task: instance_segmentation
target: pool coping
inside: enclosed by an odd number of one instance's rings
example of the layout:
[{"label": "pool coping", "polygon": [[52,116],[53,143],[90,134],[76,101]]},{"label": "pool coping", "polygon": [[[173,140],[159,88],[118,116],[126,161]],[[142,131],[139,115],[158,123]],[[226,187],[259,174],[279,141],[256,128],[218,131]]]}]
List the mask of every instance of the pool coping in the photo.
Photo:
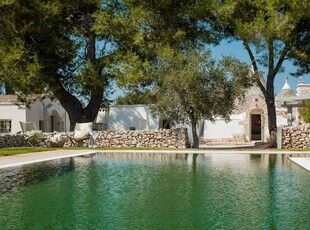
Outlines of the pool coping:
[{"label": "pool coping", "polygon": [[[276,154],[299,155],[310,155],[310,151],[281,151],[259,150],[242,150],[242,151],[235,149],[225,150],[227,149],[193,150],[188,149],[180,150],[135,150],[137,151],[129,150],[99,150],[93,149],[87,150],[60,150],[37,152],[33,153],[21,154],[10,156],[6,156],[0,157],[0,169],[6,169],[4,168],[15,167],[35,163],[66,158],[72,157],[76,157],[88,155],[96,153],[133,153],[131,152],[140,153],[158,153],[173,154],[177,153],[182,154],[239,154]],[[310,158],[306,157],[289,157],[293,162],[310,171]]]},{"label": "pool coping", "polygon": [[0,169],[8,168],[11,167],[15,167],[30,164],[42,162],[46,161],[62,159],[65,158],[82,156],[87,155],[94,153],[95,153],[95,151],[91,151],[71,150],[57,150],[55,151],[47,151],[31,153],[23,154],[16,154],[18,155],[0,157]]},{"label": "pool coping", "polygon": [[289,159],[300,166],[309,171],[310,171],[310,158],[302,158],[304,157],[298,158],[294,157],[290,157]]}]

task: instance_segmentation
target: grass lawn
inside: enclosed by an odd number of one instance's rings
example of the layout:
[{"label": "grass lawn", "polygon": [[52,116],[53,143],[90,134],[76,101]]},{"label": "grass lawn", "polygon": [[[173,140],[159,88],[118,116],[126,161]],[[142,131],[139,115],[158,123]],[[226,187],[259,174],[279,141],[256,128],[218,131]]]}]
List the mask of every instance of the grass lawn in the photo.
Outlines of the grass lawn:
[{"label": "grass lawn", "polygon": [[[69,149],[77,150],[81,150],[85,149],[86,150],[90,150],[90,148],[86,147],[66,147],[62,148],[38,147],[13,147],[9,148],[0,148],[0,157],[3,156],[8,156],[20,154],[24,154],[29,153],[46,151],[59,150],[71,150]],[[183,149],[178,149],[158,148],[150,148],[136,147],[138,148],[132,147],[125,147],[123,148],[96,148],[94,149],[103,150],[150,150],[185,150]]]},{"label": "grass lawn", "polygon": [[8,156],[12,155],[28,153],[33,152],[37,152],[48,151],[55,150],[58,148],[54,148],[38,147],[14,147],[10,148],[0,148],[0,157],[3,156]]}]

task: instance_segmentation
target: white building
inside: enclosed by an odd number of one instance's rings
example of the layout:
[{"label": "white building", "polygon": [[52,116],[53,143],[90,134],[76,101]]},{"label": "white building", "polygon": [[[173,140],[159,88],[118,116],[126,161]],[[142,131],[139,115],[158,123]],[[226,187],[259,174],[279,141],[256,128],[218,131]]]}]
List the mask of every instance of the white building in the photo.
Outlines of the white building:
[{"label": "white building", "polygon": [[101,123],[107,124],[107,130],[146,130],[157,129],[163,127],[162,122],[160,119],[151,115],[151,111],[147,105],[111,105],[108,110],[100,110],[98,114],[96,122]]},{"label": "white building", "polygon": [[[23,122],[34,121],[38,129],[45,131],[43,132],[60,131],[69,131],[70,124],[68,116],[66,112],[57,100],[53,102],[50,98],[46,98],[41,101],[37,101],[32,104],[30,108],[26,108],[22,106],[18,106],[16,103],[17,97],[14,95],[0,95],[0,133],[8,133],[15,134],[21,130],[19,121]],[[41,94],[36,96],[42,96]]]},{"label": "white building", "polygon": [[[236,102],[236,108],[230,117],[230,121],[227,122],[221,118],[215,118],[215,122],[205,121],[201,122],[197,130],[199,131],[198,135],[203,139],[207,141],[226,140],[240,138],[246,141],[267,141],[269,136],[267,110],[264,97],[259,88],[254,86],[248,90],[244,100]],[[149,108],[145,105],[114,105],[109,108],[109,111],[99,111],[97,122],[107,124],[107,129],[112,130],[142,130],[155,129],[164,127],[164,122],[157,118],[152,116]],[[281,91],[276,97],[277,126],[286,125],[290,123],[295,124],[299,122],[297,108],[291,114],[284,105],[282,99],[289,97],[296,97],[288,82],[287,78]],[[310,84],[299,83],[297,89],[297,96],[306,95],[310,95]],[[191,128],[187,125],[178,125],[175,127],[187,127],[190,141],[192,138]]]},{"label": "white building", "polygon": [[[240,102],[236,102],[236,108],[234,112],[231,116],[231,120],[227,124],[222,118],[216,118],[216,122],[205,121],[204,126],[203,138],[208,141],[219,139],[242,138],[247,141],[267,141],[269,136],[267,108],[265,102],[263,94],[258,87],[255,86],[250,88],[246,94],[244,101]],[[303,96],[310,96],[310,84],[299,83],[297,87],[297,94],[294,93],[288,82],[288,78],[286,78],[285,83],[282,89],[275,98],[276,104],[277,126],[294,125],[299,124],[298,112],[296,107],[287,109],[288,107],[284,104],[287,98],[293,99]]]},{"label": "white building", "polygon": [[[200,137],[206,141],[220,139],[242,138],[247,141],[266,141],[269,136],[267,110],[264,98],[258,87],[251,87],[248,91],[243,101],[236,102],[236,108],[227,124],[222,118],[215,118],[215,122],[205,121],[200,122],[198,129]],[[70,124],[68,116],[66,112],[57,100],[52,102],[49,98],[36,102],[32,104],[30,109],[26,108],[20,108],[15,104],[16,96],[9,95],[5,96],[0,96],[0,133],[16,133],[21,130],[19,121],[34,121],[37,127],[45,132],[58,131],[69,131]],[[100,124],[104,124],[105,129],[112,130],[149,130],[161,128],[170,128],[168,124],[157,117],[153,117],[149,108],[147,105],[111,105],[108,111],[100,110],[97,117],[96,122]],[[288,101],[299,101],[305,98],[310,98],[310,84],[299,83],[297,89],[297,94],[294,93],[286,78],[286,81],[281,91],[276,97],[277,125],[284,125],[297,124],[299,121],[296,105],[291,106],[286,103]],[[189,126],[180,124],[175,127],[187,127],[190,140],[192,139],[192,134]]]}]

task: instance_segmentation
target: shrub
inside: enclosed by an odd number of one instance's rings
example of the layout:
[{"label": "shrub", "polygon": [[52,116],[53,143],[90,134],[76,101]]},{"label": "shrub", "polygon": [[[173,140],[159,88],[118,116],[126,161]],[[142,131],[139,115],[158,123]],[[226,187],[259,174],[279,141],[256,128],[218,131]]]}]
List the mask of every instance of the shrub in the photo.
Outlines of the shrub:
[{"label": "shrub", "polygon": [[310,100],[306,100],[305,103],[305,107],[300,109],[299,112],[300,116],[303,120],[304,122],[309,123],[310,123]]}]

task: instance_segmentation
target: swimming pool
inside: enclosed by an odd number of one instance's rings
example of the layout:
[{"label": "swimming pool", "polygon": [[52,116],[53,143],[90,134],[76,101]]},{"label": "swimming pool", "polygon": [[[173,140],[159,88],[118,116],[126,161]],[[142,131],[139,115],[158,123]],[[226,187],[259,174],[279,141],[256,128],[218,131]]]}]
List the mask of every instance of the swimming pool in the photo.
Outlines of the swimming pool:
[{"label": "swimming pool", "polygon": [[149,153],[100,153],[85,157],[77,157],[0,170],[0,229],[163,229],[310,229],[310,173],[289,161],[286,155],[236,154],[171,154]]}]

